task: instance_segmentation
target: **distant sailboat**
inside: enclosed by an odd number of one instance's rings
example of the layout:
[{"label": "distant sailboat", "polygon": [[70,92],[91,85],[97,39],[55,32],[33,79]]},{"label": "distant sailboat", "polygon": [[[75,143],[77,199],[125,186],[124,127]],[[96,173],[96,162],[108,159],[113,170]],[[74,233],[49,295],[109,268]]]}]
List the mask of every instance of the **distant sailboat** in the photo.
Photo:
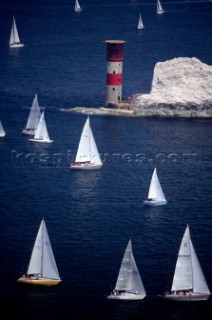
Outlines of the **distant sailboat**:
[{"label": "distant sailboat", "polygon": [[196,301],[207,300],[211,293],[208,287],[204,276],[199,262],[191,240],[190,235],[189,226],[187,226],[182,239],[180,247],[176,264],[174,276],[171,291],[171,293],[166,293],[164,297],[169,300],[180,301]]},{"label": "distant sailboat", "polygon": [[101,168],[102,164],[102,162],[96,145],[90,125],[90,121],[89,116],[88,116],[84,126],[83,129],[80,140],[77,153],[76,155],[75,162],[70,165],[71,170],[72,169],[86,169],[88,170],[93,169],[97,169]]},{"label": "distant sailboat", "polygon": [[44,115],[44,111],[43,111],[41,116],[39,122],[38,126],[35,132],[34,138],[28,140],[42,143],[50,143],[54,141],[52,140],[50,140],[48,132]]},{"label": "distant sailboat", "polygon": [[108,296],[108,299],[129,300],[141,300],[145,298],[146,294],[146,292],[142,281],[133,255],[132,248],[131,240],[129,240],[129,241],[124,254],[119,272],[119,273],[115,288],[112,293]]},{"label": "distant sailboat", "polygon": [[140,30],[145,29],[142,19],[141,14],[139,15],[138,28]]},{"label": "distant sailboat", "polygon": [[160,0],[157,0],[157,14],[161,14],[165,13],[165,10],[163,10]]},{"label": "distant sailboat", "polygon": [[6,134],[1,121],[0,122],[0,137],[4,137]]},{"label": "distant sailboat", "polygon": [[26,274],[25,274],[16,281],[23,283],[37,285],[56,285],[61,281],[53,253],[48,233],[44,218],[41,222],[34,245],[29,264]]},{"label": "distant sailboat", "polygon": [[83,10],[82,9],[78,1],[79,0],[76,0],[75,3],[75,12],[79,12]]},{"label": "distant sailboat", "polygon": [[151,180],[148,195],[148,197],[144,202],[145,205],[154,206],[163,205],[167,204],[167,202],[162,189],[157,173],[156,169],[155,167]]},{"label": "distant sailboat", "polygon": [[39,107],[37,94],[36,94],[33,101],[30,111],[26,126],[22,131],[23,134],[30,135],[34,135],[36,130],[38,126],[39,121],[41,116],[40,107]]},{"label": "distant sailboat", "polygon": [[15,18],[13,16],[13,21],[11,31],[9,43],[9,46],[12,48],[17,48],[22,47],[25,45],[21,43],[19,37],[17,29],[16,24]]}]

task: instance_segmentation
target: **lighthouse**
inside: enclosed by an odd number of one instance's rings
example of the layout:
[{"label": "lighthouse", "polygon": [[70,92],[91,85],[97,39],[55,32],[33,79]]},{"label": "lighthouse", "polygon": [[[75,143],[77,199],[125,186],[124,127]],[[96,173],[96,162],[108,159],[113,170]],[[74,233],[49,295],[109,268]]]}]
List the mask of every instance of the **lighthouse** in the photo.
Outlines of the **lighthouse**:
[{"label": "lighthouse", "polygon": [[121,102],[122,100],[122,80],[123,58],[123,50],[125,41],[121,40],[106,40],[105,42],[107,45],[107,72],[106,93],[106,101],[105,105],[108,106],[111,104],[117,104]]}]

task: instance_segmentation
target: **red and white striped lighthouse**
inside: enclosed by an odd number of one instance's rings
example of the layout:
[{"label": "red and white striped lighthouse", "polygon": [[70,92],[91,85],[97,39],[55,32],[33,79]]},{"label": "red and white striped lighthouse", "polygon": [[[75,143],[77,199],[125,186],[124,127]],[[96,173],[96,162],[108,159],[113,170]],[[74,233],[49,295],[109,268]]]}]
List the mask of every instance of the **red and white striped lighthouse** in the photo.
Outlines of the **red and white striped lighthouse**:
[{"label": "red and white striped lighthouse", "polygon": [[123,46],[125,42],[126,41],[120,40],[106,40],[105,43],[107,43],[107,77],[106,98],[106,107],[110,104],[116,104],[122,101],[122,80],[123,58]]}]

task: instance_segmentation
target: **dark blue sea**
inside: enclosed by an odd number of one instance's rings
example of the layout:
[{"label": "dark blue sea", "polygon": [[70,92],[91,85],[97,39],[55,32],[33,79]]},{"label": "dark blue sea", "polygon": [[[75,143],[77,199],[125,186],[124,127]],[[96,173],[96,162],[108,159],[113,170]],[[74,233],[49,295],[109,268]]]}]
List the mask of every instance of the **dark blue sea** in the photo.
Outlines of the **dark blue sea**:
[{"label": "dark blue sea", "polygon": [[[74,13],[74,0],[1,0],[0,24],[0,118],[7,135],[0,139],[0,295],[1,313],[4,319],[43,320],[83,319],[116,320],[158,319],[163,320],[212,320],[212,297],[208,301],[192,303],[171,303],[163,300],[160,296],[171,287],[179,245],[187,224],[189,224],[193,243],[209,287],[212,291],[212,143],[211,139],[212,119],[189,119],[135,118],[91,115],[90,120],[94,136],[103,161],[103,167],[99,170],[87,172],[72,171],[68,168],[75,156],[86,115],[63,112],[59,108],[86,107],[99,107],[104,105],[106,78],[106,46],[103,40],[114,39],[125,40],[123,71],[123,96],[127,99],[132,93],[149,93],[155,64],[177,57],[195,57],[208,65],[212,65],[212,1],[161,1],[166,13],[159,17],[156,13],[156,1],[138,0],[81,0],[82,13]],[[54,287],[23,286],[16,280],[26,271],[37,232],[44,215],[62,283]],[[122,257],[128,240],[132,239],[134,256],[148,296],[143,300],[135,302],[111,301],[107,297],[115,285]],[[35,144],[20,133],[26,123],[35,93],[37,93],[40,106],[44,108],[47,125],[52,144]],[[147,196],[150,180],[155,166],[168,203],[168,205],[153,208],[143,207],[142,202]],[[11,50],[8,46],[13,14],[15,16],[20,39],[26,46],[17,50]],[[146,28],[143,32],[136,29],[140,11]]]}]

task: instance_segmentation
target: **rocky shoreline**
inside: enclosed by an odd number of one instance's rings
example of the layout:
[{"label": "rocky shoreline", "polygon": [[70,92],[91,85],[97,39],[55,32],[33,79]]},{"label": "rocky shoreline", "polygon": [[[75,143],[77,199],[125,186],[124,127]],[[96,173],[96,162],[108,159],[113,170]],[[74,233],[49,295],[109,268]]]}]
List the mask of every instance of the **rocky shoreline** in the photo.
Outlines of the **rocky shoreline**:
[{"label": "rocky shoreline", "polygon": [[138,110],[132,108],[132,104],[131,106],[129,102],[128,107],[120,109],[121,108],[113,108],[103,107],[95,108],[81,107],[67,108],[69,109],[60,108],[59,110],[63,112],[81,113],[83,114],[92,115],[106,116],[104,115],[114,116],[137,117],[163,117],[172,118],[176,117],[185,118],[212,118],[212,105],[204,104],[206,105],[193,105],[195,104],[188,105],[184,105],[180,104],[176,105],[157,103],[148,106]]},{"label": "rocky shoreline", "polygon": [[137,94],[131,95],[127,101],[122,101],[121,103],[111,104],[107,107],[92,108],[78,107],[66,109],[59,109],[63,111],[88,114],[121,116],[136,117],[154,117],[152,116],[163,117],[202,118],[212,118],[212,66],[203,63],[196,58],[176,58],[163,62],[159,62],[155,65],[151,91],[149,94]]},{"label": "rocky shoreline", "polygon": [[90,115],[95,114],[93,115],[98,115],[102,116],[106,115],[117,116],[127,116],[129,117],[136,116],[133,110],[124,109],[112,108],[103,107],[95,108],[79,107],[75,107],[73,108],[65,109],[61,108],[58,110],[65,112],[80,113]]}]

